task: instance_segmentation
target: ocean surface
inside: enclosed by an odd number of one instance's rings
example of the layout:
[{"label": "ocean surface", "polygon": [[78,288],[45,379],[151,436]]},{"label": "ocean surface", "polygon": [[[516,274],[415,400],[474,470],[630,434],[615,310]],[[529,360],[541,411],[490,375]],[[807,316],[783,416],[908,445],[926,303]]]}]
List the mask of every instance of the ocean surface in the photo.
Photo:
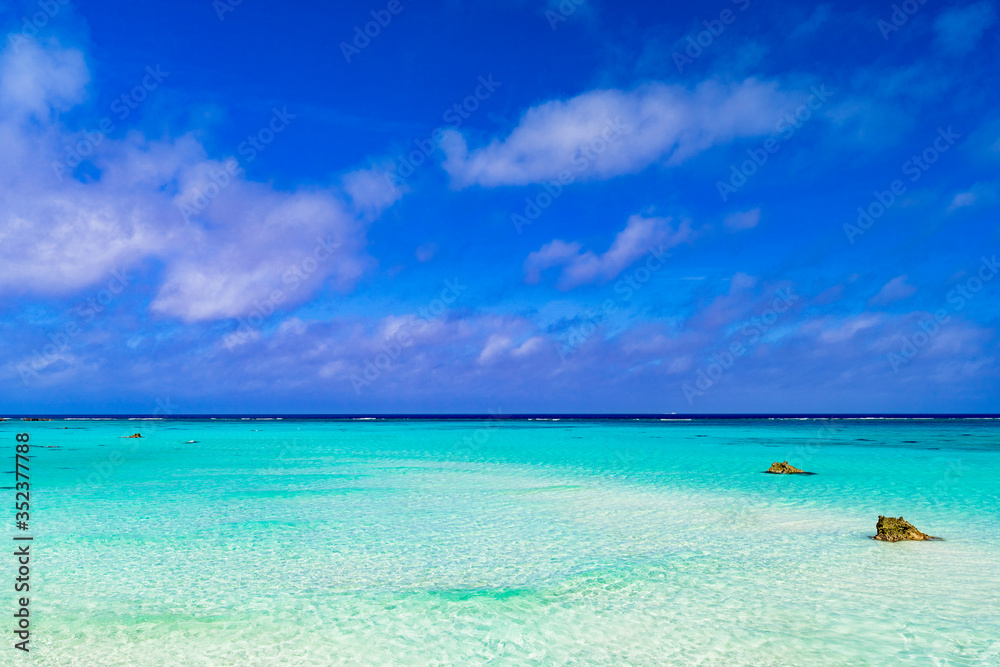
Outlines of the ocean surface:
[{"label": "ocean surface", "polygon": [[[0,423],[0,441],[12,461],[17,431],[31,435],[32,651],[27,657],[12,649],[13,557],[0,558],[7,646],[0,648],[0,663],[47,665],[720,665],[1000,665],[1000,420],[875,420],[515,421],[285,420],[66,420]],[[903,516],[941,542],[884,543],[871,540],[878,515]],[[772,462],[786,460],[816,476],[762,475]],[[12,503],[4,498],[7,539],[15,535]]]}]

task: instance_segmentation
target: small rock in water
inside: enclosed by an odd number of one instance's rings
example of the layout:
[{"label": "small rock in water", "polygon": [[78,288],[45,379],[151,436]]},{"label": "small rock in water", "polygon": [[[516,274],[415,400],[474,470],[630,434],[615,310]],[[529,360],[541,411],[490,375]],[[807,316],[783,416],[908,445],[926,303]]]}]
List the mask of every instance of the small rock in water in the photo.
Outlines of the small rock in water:
[{"label": "small rock in water", "polygon": [[876,540],[892,542],[903,541],[915,541],[938,540],[943,538],[934,537],[921,532],[914,526],[901,517],[897,518],[891,517],[885,517],[880,515],[877,524],[877,535],[872,538]]},{"label": "small rock in water", "polygon": [[122,437],[127,439],[130,438],[142,438],[141,434],[137,433],[134,434],[130,436],[124,436]]},{"label": "small rock in water", "polygon": [[786,461],[782,462],[774,462],[766,472],[772,474],[798,474],[811,475],[816,473],[806,472],[791,465]]}]

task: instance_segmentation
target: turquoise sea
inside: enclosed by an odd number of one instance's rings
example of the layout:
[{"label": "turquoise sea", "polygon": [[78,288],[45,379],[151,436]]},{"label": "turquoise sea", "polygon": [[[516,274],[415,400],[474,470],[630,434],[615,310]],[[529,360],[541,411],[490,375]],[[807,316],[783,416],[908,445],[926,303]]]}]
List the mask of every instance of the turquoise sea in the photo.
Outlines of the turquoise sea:
[{"label": "turquoise sea", "polygon": [[[26,657],[8,646],[0,650],[0,664],[75,665],[774,665],[1000,665],[1000,422],[988,420],[879,420],[513,421],[285,420],[65,420],[0,423],[0,439],[12,460],[17,431],[31,434],[32,652]],[[889,544],[871,540],[878,514],[901,516],[945,541]],[[13,609],[13,557],[0,560],[4,608]],[[816,476],[762,475],[772,462],[786,460]],[[14,536],[12,502],[10,508],[6,534]]]}]

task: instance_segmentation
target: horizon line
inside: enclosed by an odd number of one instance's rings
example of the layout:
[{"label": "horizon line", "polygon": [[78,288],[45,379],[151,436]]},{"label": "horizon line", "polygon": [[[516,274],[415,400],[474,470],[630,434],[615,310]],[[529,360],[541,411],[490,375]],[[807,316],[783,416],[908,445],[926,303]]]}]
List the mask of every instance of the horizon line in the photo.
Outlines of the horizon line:
[{"label": "horizon line", "polygon": [[549,419],[588,420],[667,420],[756,419],[1000,419],[999,413],[768,413],[755,413],[265,413],[191,413],[179,414],[137,413],[22,413],[0,414],[1,420],[50,419],[106,419],[195,420],[208,419],[273,420],[285,419],[296,420],[485,420],[509,421]]}]

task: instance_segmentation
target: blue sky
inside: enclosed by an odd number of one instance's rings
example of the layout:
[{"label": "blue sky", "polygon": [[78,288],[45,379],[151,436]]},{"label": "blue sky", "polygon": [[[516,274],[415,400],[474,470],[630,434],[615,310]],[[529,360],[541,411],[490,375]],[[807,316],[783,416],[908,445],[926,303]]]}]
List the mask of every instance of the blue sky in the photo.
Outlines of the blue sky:
[{"label": "blue sky", "polygon": [[5,38],[0,59],[0,293],[0,406],[8,413],[57,412],[256,412],[1000,412],[997,318],[1000,187],[1000,96],[995,83],[1000,46],[997,1],[794,4],[755,0],[683,3],[521,0],[508,2],[99,2],[0,2]]}]

